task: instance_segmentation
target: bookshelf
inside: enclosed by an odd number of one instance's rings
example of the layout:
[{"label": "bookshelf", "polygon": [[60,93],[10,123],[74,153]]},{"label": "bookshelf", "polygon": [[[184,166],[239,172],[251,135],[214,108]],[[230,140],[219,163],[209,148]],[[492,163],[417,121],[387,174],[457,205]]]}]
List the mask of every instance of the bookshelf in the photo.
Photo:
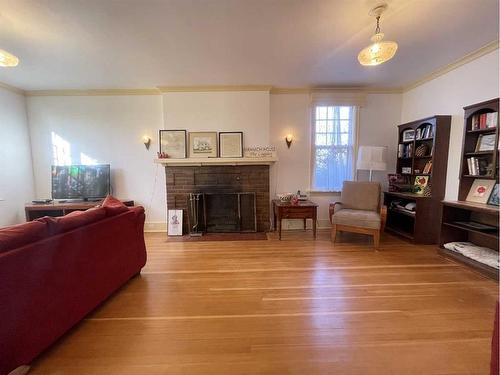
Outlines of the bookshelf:
[{"label": "bookshelf", "polygon": [[[438,115],[399,125],[398,130],[398,150],[396,172],[403,176],[405,184],[414,186],[416,176],[424,176],[428,181],[429,191],[425,191],[425,195],[412,192],[384,192],[384,203],[388,208],[386,230],[406,238],[416,243],[432,244],[438,242],[440,217],[441,212],[439,202],[444,198],[445,190],[451,120],[451,116]],[[403,206],[411,202],[415,205],[415,209],[412,213],[393,206],[395,202],[400,202]],[[408,132],[413,132],[413,137],[408,137]]]},{"label": "bookshelf", "polygon": [[[499,251],[499,218],[500,210],[498,206],[490,205],[483,203],[471,202],[466,200],[472,186],[477,179],[487,180],[499,184],[499,171],[498,167],[499,159],[498,143],[499,139],[499,124],[498,120],[499,104],[499,98],[464,107],[464,123],[463,138],[458,195],[458,201],[442,201],[442,215],[439,252],[443,255],[465,264],[485,275],[498,280],[499,273],[497,269],[444,248],[444,244],[451,242],[471,242],[477,245]],[[494,146],[492,150],[479,150],[477,146],[480,137],[488,136]],[[488,225],[498,230],[479,230],[462,224],[472,222]],[[479,159],[474,166],[471,158]],[[485,122],[487,118],[493,121]]]}]

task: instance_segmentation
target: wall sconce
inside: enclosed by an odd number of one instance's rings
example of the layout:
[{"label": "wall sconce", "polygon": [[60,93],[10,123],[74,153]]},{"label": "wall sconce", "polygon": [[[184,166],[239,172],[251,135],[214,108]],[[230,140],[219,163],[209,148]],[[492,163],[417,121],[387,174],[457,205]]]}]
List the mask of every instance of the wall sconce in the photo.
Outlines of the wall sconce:
[{"label": "wall sconce", "polygon": [[151,138],[149,136],[145,135],[142,138],[142,140],[147,150],[149,150],[150,145],[151,143]]},{"label": "wall sconce", "polygon": [[292,134],[288,134],[285,138],[286,144],[289,149],[291,145],[293,140],[293,136]]}]

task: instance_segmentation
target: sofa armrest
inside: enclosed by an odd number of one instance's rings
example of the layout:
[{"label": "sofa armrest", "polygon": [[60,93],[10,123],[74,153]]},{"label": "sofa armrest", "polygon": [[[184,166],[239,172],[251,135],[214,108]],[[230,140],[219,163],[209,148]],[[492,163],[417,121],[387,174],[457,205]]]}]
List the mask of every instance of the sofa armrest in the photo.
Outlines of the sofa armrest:
[{"label": "sofa armrest", "polygon": [[340,202],[332,202],[334,203],[330,203],[329,208],[329,219],[331,224],[332,222],[332,217],[334,214],[336,210],[340,209],[340,207],[339,206],[343,204]]}]

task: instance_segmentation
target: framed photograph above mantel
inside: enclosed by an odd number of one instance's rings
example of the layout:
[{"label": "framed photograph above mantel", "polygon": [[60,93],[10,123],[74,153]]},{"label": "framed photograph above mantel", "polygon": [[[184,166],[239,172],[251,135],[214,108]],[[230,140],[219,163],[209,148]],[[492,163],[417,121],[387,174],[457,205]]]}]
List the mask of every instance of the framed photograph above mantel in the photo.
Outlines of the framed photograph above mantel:
[{"label": "framed photograph above mantel", "polygon": [[218,156],[217,139],[217,132],[189,132],[189,158],[215,158]]},{"label": "framed photograph above mantel", "polygon": [[219,157],[224,158],[228,158],[243,157],[243,132],[219,132]]},{"label": "framed photograph above mantel", "polygon": [[161,154],[166,154],[170,158],[181,159],[187,157],[187,134],[186,130],[159,130],[159,150]]}]

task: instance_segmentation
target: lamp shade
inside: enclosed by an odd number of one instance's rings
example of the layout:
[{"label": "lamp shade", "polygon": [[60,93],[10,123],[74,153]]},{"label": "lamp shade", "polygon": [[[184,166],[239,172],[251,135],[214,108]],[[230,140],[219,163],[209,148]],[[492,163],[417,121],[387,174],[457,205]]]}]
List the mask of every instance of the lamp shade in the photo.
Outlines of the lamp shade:
[{"label": "lamp shade", "polygon": [[386,157],[387,147],[381,146],[360,146],[358,152],[357,164],[356,166],[358,170],[375,170],[382,171],[386,170],[387,166],[386,161]]}]

